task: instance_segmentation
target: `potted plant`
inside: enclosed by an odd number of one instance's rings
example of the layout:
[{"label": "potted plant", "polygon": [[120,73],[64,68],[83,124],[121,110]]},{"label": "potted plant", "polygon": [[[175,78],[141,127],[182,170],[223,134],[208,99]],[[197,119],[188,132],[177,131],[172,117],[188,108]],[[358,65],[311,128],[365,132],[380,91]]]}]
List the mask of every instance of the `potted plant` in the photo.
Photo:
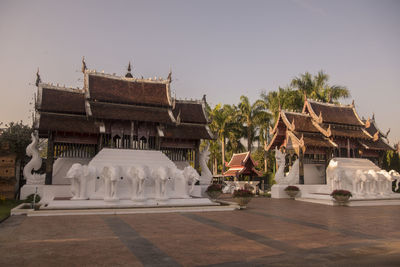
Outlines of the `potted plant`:
[{"label": "potted plant", "polygon": [[240,207],[240,209],[244,209],[251,200],[254,195],[250,190],[246,189],[238,189],[233,191],[233,197]]},{"label": "potted plant", "polygon": [[345,190],[341,189],[336,189],[338,190],[334,190],[330,195],[331,196],[334,198],[339,205],[344,205],[348,202],[350,197],[352,197],[352,195],[350,191]]},{"label": "potted plant", "polygon": [[209,197],[212,200],[216,200],[222,193],[222,185],[220,184],[212,184],[210,185],[209,185],[205,192]]},{"label": "potted plant", "polygon": [[299,193],[300,189],[296,186],[288,185],[290,186],[288,186],[283,190],[292,198],[293,198]]}]

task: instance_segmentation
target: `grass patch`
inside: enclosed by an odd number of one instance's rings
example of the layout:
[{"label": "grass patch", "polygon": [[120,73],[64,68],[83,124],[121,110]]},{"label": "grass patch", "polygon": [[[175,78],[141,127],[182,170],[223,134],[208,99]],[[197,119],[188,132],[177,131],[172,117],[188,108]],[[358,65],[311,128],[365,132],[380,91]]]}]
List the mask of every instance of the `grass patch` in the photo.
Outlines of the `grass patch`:
[{"label": "grass patch", "polygon": [[25,202],[24,201],[18,200],[7,200],[9,199],[1,201],[0,202],[0,221],[2,221],[2,220],[10,215],[10,210],[15,207],[21,203]]}]

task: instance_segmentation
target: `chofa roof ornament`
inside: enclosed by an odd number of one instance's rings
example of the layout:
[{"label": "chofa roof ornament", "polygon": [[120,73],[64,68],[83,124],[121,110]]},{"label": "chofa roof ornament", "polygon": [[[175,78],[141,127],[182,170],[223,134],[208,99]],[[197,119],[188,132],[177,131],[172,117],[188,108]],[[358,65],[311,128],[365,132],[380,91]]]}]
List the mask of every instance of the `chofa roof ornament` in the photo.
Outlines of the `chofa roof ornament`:
[{"label": "chofa roof ornament", "polygon": [[85,62],[85,58],[83,55],[82,60],[82,70],[81,68],[82,73],[86,73],[85,72],[87,69],[87,67]]},{"label": "chofa roof ornament", "polygon": [[42,81],[41,80],[41,78],[39,72],[39,68],[38,67],[36,75],[36,79],[35,84],[37,88]]},{"label": "chofa roof ornament", "polygon": [[131,72],[131,65],[130,60],[127,68],[127,72],[125,76],[127,78],[133,78],[133,76]]}]

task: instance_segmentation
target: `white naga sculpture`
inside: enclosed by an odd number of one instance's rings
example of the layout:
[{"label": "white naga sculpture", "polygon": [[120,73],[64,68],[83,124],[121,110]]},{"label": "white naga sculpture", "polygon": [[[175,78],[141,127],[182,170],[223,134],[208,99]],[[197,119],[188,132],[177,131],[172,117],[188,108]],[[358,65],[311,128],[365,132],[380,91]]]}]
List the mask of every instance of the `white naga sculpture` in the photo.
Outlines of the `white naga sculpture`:
[{"label": "white naga sculpture", "polygon": [[392,189],[392,182],[395,181],[398,186],[400,179],[400,175],[394,171],[387,172],[386,170],[382,170],[370,161],[368,159],[340,158],[335,158],[330,161],[326,171],[327,183],[330,186],[331,190],[344,189],[352,192],[353,196],[359,198],[375,198],[381,196],[389,196],[393,194]]},{"label": "white naga sculpture", "polygon": [[150,172],[149,168],[146,166],[142,166],[138,167],[134,166],[129,169],[128,174],[129,179],[130,177],[131,187],[131,199],[134,200],[143,200],[145,199],[144,194],[144,184],[147,179]]},{"label": "white naga sculpture", "polygon": [[211,182],[213,176],[207,165],[209,158],[210,153],[209,150],[209,146],[207,146],[200,154],[200,158],[199,158],[201,170],[201,176],[199,177],[199,181],[200,185],[209,185]]},{"label": "white naga sculpture", "polygon": [[30,135],[32,136],[31,137],[32,143],[27,146],[26,151],[26,155],[33,158],[26,165],[23,170],[23,174],[26,180],[26,184],[41,185],[45,183],[45,174],[40,174],[32,173],[32,171],[36,171],[39,170],[42,164],[42,160],[39,153],[37,145],[38,145],[38,141],[39,139],[36,132],[35,132]]},{"label": "white naga sculpture", "polygon": [[93,167],[89,167],[86,165],[82,165],[78,163],[74,163],[68,171],[65,178],[70,179],[71,181],[71,187],[72,199],[75,200],[81,200],[88,199],[87,190],[87,185],[90,178],[94,176],[95,169]]},{"label": "white naga sculpture", "polygon": [[279,149],[275,148],[275,155],[276,161],[278,165],[278,170],[276,171],[275,178],[274,178],[277,184],[285,184],[289,185],[298,184],[299,180],[299,160],[297,159],[293,164],[289,173],[285,175],[284,171],[285,167],[285,153],[281,152]]},{"label": "white naga sculpture", "polygon": [[117,183],[120,178],[120,168],[117,166],[105,166],[102,171],[101,173],[101,177],[104,181],[104,200],[107,201],[118,201],[119,199],[117,196]]}]

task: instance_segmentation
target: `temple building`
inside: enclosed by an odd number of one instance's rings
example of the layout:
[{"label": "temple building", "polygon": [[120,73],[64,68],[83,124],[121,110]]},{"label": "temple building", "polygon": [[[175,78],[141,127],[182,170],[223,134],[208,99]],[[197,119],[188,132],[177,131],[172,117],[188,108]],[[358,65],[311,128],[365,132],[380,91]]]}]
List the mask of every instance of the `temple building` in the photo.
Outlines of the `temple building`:
[{"label": "temple building", "polygon": [[[377,127],[374,119],[364,120],[360,119],[354,107],[354,102],[350,105],[344,105],[319,102],[305,98],[303,109],[301,113],[281,110],[275,124],[274,128],[270,130],[271,137],[270,141],[265,147],[266,150],[281,149],[285,149],[288,156],[288,166],[295,158],[299,159],[300,184],[312,184],[325,183],[325,170],[328,163],[332,157],[367,158],[380,166],[384,155],[387,150],[394,150],[388,143],[387,135],[383,134]],[[303,177],[307,178],[306,182]]]},{"label": "temple building", "polygon": [[230,161],[227,166],[229,169],[223,174],[225,177],[229,176],[233,177],[238,178],[241,176],[246,176],[250,177],[250,179],[253,177],[257,177],[262,176],[262,172],[259,171],[255,168],[256,164],[252,158],[250,152],[243,152],[245,153],[233,154],[233,155]]},{"label": "temple building", "polygon": [[42,83],[39,74],[36,84],[38,89],[35,107],[36,112],[34,128],[38,130],[40,138],[48,138],[48,144],[46,170],[46,184],[52,184],[53,163],[56,158],[92,158],[104,147],[124,149],[142,149],[159,150],[163,152],[172,160],[176,162],[189,162],[197,168],[199,164],[199,148],[200,140],[213,138],[208,126],[209,121],[205,110],[206,104],[205,96],[200,100],[179,100],[171,96],[171,72],[166,79],[158,78],[134,78],[129,64],[128,73],[124,76],[119,76],[106,74],[87,69],[84,60],[82,70],[84,77],[83,88],[74,89]]}]

